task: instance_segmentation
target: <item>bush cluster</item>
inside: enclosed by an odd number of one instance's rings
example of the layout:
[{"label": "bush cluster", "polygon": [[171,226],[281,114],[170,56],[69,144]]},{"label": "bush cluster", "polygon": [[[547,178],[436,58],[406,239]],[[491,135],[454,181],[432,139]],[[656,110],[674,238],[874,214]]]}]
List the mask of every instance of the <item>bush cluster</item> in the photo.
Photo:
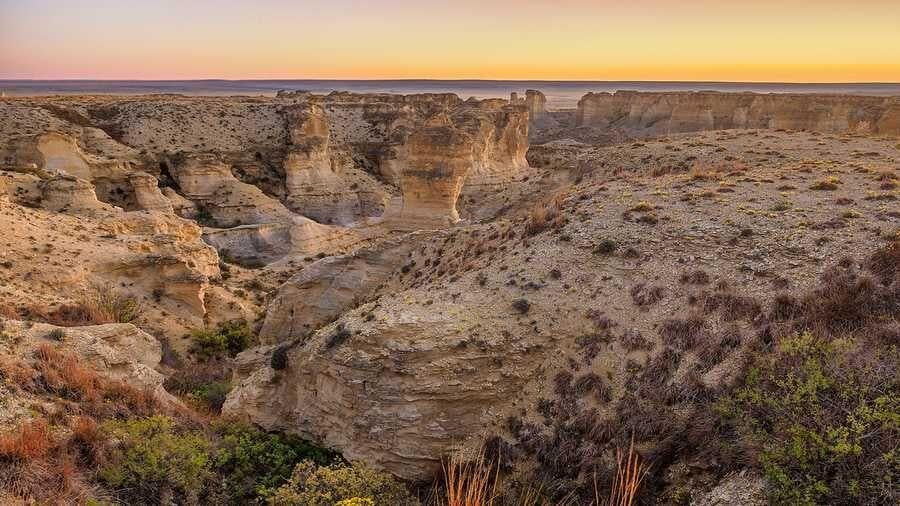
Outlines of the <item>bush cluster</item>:
[{"label": "bush cluster", "polygon": [[256,337],[245,320],[232,320],[221,324],[215,329],[194,330],[191,334],[193,342],[191,352],[202,358],[213,358],[225,356],[233,357],[250,346],[256,341]]}]

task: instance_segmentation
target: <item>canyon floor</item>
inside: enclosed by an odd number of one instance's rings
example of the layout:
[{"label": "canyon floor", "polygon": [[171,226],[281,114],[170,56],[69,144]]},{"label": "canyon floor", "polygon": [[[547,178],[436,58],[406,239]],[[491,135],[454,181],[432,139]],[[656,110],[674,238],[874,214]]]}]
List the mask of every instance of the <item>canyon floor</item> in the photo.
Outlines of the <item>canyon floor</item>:
[{"label": "canyon floor", "polygon": [[[0,100],[0,310],[0,503],[337,504],[339,499],[372,498],[375,504],[437,503],[447,458],[488,462],[499,491],[495,504],[599,504],[614,490],[619,455],[631,447],[647,471],[636,500],[638,504],[891,504],[898,499],[900,425],[900,139],[868,133],[757,129],[714,130],[651,136],[574,126],[574,112],[548,113],[549,123],[529,125],[530,105],[435,96],[414,99],[367,95],[286,94],[273,98],[114,97],[17,98]],[[314,494],[316,479],[362,483],[332,502]]]}]

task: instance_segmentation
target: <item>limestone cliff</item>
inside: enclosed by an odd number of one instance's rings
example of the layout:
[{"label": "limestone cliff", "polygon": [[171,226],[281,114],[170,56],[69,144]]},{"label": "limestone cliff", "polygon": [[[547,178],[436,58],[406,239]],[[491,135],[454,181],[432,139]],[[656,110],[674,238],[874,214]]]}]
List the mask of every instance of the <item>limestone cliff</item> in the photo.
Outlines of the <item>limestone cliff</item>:
[{"label": "limestone cliff", "polygon": [[662,135],[685,132],[725,129],[772,129],[805,130],[832,133],[854,132],[887,135],[900,135],[900,99],[893,97],[842,96],[838,95],[695,92],[649,93],[629,91],[619,91],[615,93],[589,93],[578,102],[576,125],[625,130],[640,135]]}]

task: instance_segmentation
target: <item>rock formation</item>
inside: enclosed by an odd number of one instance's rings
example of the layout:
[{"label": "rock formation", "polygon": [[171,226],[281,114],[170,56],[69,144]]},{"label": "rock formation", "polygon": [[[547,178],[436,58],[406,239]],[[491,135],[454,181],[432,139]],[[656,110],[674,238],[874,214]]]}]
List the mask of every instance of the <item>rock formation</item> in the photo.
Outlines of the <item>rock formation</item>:
[{"label": "rock formation", "polygon": [[348,255],[335,256],[319,260],[292,277],[280,287],[277,295],[270,304],[265,321],[260,331],[260,340],[265,344],[275,344],[303,338],[345,312],[356,307],[380,286],[405,261],[412,246],[411,240],[400,242],[388,242]]},{"label": "rock formation", "polygon": [[649,136],[685,132],[725,129],[773,129],[806,130],[831,133],[855,132],[888,135],[900,135],[900,98],[831,95],[694,92],[648,93],[630,91],[619,91],[615,93],[588,93],[578,103],[576,126],[591,126],[609,129],[622,129],[636,134]]},{"label": "rock formation", "polygon": [[87,181],[68,175],[58,175],[42,179],[36,176],[28,174],[16,174],[8,184],[7,191],[11,200],[22,205],[41,208],[56,212],[83,213],[89,213],[99,211],[110,211],[115,208],[98,200],[93,186]]},{"label": "rock formation", "polygon": [[473,142],[470,136],[450,126],[420,128],[408,138],[404,166],[398,175],[402,198],[385,213],[385,221],[393,230],[417,230],[445,228],[459,221],[456,203],[466,177],[473,168]]},{"label": "rock formation", "polygon": [[[32,356],[41,344],[52,344],[65,352],[73,354],[89,366],[108,377],[120,380],[135,387],[150,389],[159,401],[179,403],[174,397],[167,393],[163,386],[164,376],[156,370],[159,366],[162,355],[161,346],[157,339],[131,324],[111,324],[62,328],[46,324],[37,324],[6,320],[2,331],[13,339],[4,340],[0,348],[0,356],[9,355],[25,361]],[[54,329],[64,337],[60,340],[52,340],[47,337]]]},{"label": "rock formation", "polygon": [[142,213],[127,213],[103,222],[102,228],[118,240],[132,245],[129,252],[104,259],[95,267],[94,279],[121,283],[122,279],[127,279],[131,291],[140,294],[159,294],[180,303],[192,313],[202,315],[206,313],[204,297],[210,279],[219,277],[218,256],[214,250],[200,240],[200,228],[193,223],[170,214]]},{"label": "rock formation", "polygon": [[362,217],[379,215],[383,212],[388,194],[374,178],[348,163],[348,157],[331,149],[329,119],[321,105],[314,99],[287,108],[286,116],[289,127],[289,143],[284,165],[287,204],[292,210],[323,223],[336,223],[349,224]]},{"label": "rock formation", "polygon": [[[508,405],[542,360],[536,351],[550,336],[518,339],[493,329],[492,319],[470,314],[461,322],[462,315],[444,305],[397,312],[379,309],[369,304],[354,312],[352,316],[324,328],[301,344],[286,347],[286,369],[276,370],[270,366],[272,347],[249,351],[238,358],[238,370],[248,371],[228,397],[222,412],[251,421],[269,430],[290,430],[340,449],[348,460],[364,460],[407,479],[428,479],[440,466],[440,458],[468,438],[478,435]],[[481,322],[477,344],[462,328],[475,321]],[[371,318],[362,315],[361,311],[371,311]]]}]

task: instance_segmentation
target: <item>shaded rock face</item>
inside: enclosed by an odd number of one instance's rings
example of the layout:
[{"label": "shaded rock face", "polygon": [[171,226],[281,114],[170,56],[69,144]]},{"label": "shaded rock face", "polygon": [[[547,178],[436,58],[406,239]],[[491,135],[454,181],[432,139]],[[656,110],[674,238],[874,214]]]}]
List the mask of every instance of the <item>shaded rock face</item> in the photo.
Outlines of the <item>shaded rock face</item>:
[{"label": "shaded rock face", "polygon": [[[541,356],[530,352],[544,345],[544,337],[515,338],[496,331],[490,318],[484,320],[484,330],[475,344],[460,329],[459,315],[437,310],[406,312],[383,311],[367,305],[339,323],[325,327],[299,345],[286,348],[286,369],[272,370],[270,356],[275,347],[248,351],[238,357],[238,370],[252,371],[240,379],[224,405],[223,413],[256,423],[269,430],[289,430],[339,449],[349,460],[363,460],[409,480],[426,480],[440,468],[440,459],[470,438],[478,438],[538,368]],[[362,311],[372,311],[373,318],[360,317]]]},{"label": "shaded rock face", "polygon": [[281,222],[289,221],[292,214],[281,202],[265,194],[256,186],[242,182],[235,177],[227,164],[210,155],[191,155],[175,166],[173,174],[183,195],[188,199],[198,204],[209,215],[205,218],[216,226],[229,227],[250,224]]},{"label": "shaded rock face", "polygon": [[412,247],[412,241],[386,243],[359,251],[354,254],[331,257],[319,260],[292,277],[280,287],[277,295],[268,307],[266,318],[259,335],[262,343],[271,344],[306,338],[310,333],[332,321],[346,311],[353,309],[386,280],[405,260]]},{"label": "shaded rock face", "polygon": [[900,135],[900,99],[879,97],[823,95],[772,94],[700,92],[645,93],[629,91],[619,91],[615,93],[589,93],[579,101],[575,125],[625,130],[640,135],[662,135],[674,133],[724,129],[773,129],[806,130],[830,133],[856,132],[889,135]]}]

